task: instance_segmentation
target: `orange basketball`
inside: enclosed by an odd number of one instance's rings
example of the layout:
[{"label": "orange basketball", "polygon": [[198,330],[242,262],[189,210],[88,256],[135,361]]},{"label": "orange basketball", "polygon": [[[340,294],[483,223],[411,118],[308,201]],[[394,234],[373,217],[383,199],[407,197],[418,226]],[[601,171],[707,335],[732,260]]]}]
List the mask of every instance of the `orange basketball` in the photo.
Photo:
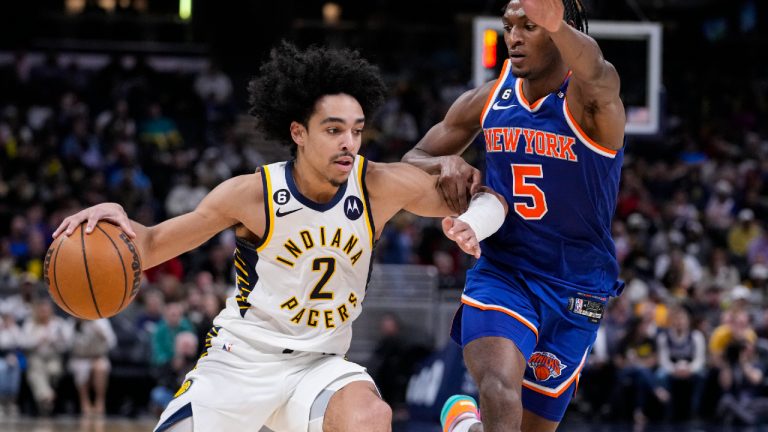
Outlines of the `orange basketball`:
[{"label": "orange basketball", "polygon": [[547,380],[551,375],[551,371],[547,367],[542,365],[538,365],[534,370],[534,374],[537,379],[537,380],[542,381]]},{"label": "orange basketball", "polygon": [[49,292],[54,301],[66,312],[76,317],[90,320],[110,317],[121,311],[133,300],[139,289],[141,278],[141,263],[137,248],[129,237],[116,226],[106,222],[99,222],[89,235],[84,232],[85,222],[77,227],[70,236],[62,234],[52,243],[47,252],[44,264],[44,273]]}]

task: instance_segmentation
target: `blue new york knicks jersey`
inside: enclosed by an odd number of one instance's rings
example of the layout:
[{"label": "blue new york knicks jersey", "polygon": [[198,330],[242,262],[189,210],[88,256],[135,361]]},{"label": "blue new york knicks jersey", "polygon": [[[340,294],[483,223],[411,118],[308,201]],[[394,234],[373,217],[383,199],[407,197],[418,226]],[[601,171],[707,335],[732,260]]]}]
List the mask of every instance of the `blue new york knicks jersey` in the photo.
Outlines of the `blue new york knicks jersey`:
[{"label": "blue new york knicks jersey", "polygon": [[500,230],[482,243],[482,254],[497,265],[535,274],[547,279],[553,279],[574,287],[614,295],[617,288],[618,267],[611,232],[611,221],[615,210],[623,153],[603,147],[591,140],[574,121],[567,107],[566,96],[568,76],[558,90],[533,103],[527,101],[522,90],[523,80],[513,76],[508,60],[483,112],[481,120],[486,146],[486,184],[504,195],[510,207],[505,222]]}]

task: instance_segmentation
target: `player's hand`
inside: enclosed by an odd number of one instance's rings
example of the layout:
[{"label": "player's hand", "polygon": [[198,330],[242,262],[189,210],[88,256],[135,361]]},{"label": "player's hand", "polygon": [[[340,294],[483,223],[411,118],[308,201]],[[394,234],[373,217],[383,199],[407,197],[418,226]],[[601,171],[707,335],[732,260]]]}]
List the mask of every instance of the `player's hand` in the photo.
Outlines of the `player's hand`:
[{"label": "player's hand", "polygon": [[556,32],[564,22],[564,5],[562,0],[520,0],[520,3],[527,17],[534,23],[550,32]]},{"label": "player's hand", "polygon": [[460,214],[466,211],[468,207],[469,199],[479,188],[481,184],[481,175],[480,171],[469,164],[462,158],[456,155],[444,156],[441,160],[441,171],[438,180],[438,186],[445,201],[451,210],[456,214]]},{"label": "player's hand", "polygon": [[103,203],[88,208],[66,218],[62,222],[53,234],[53,238],[57,238],[62,233],[67,236],[71,235],[77,226],[87,221],[85,231],[89,235],[100,220],[105,220],[114,224],[121,228],[129,237],[135,238],[136,234],[132,228],[130,221],[122,206],[115,203]]},{"label": "player's hand", "polygon": [[459,247],[466,253],[472,255],[476,258],[480,258],[481,254],[481,251],[479,243],[472,228],[466,223],[454,217],[447,217],[442,220],[442,226],[444,234],[450,239],[456,242]]}]

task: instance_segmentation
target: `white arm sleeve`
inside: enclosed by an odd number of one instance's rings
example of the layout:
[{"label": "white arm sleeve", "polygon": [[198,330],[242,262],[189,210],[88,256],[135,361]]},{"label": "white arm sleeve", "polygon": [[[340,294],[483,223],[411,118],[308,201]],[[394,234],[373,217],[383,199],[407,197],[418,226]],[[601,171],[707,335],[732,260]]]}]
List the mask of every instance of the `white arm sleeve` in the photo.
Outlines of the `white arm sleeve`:
[{"label": "white arm sleeve", "polygon": [[505,219],[505,212],[504,207],[500,200],[493,194],[485,192],[481,192],[474,195],[466,212],[460,215],[457,219],[461,220],[469,225],[473,230],[478,241],[483,240],[497,231],[502,225]]}]

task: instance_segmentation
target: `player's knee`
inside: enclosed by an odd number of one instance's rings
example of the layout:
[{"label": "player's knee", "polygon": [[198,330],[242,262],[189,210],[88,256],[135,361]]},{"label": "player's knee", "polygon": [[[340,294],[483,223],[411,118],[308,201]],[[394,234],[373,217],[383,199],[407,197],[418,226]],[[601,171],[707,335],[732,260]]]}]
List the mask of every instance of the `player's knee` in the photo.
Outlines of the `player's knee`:
[{"label": "player's knee", "polygon": [[353,430],[363,430],[375,432],[385,432],[390,430],[392,421],[392,411],[389,405],[381,399],[376,398],[370,403],[365,405],[365,409],[358,410],[353,416]]},{"label": "player's knee", "polygon": [[519,384],[501,374],[496,373],[489,371],[478,381],[478,387],[481,397],[485,401],[489,401],[503,405],[508,406],[521,403],[521,388]]}]

